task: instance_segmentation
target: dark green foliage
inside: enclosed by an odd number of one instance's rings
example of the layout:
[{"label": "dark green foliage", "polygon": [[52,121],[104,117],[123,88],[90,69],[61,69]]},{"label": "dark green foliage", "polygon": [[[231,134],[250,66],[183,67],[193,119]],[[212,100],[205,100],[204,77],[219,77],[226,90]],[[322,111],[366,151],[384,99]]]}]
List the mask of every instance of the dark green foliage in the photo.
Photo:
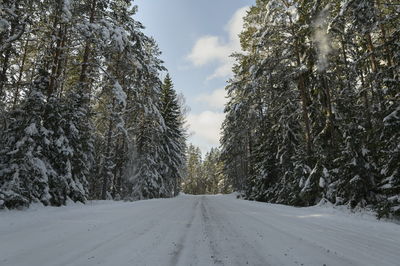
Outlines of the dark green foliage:
[{"label": "dark green foliage", "polygon": [[185,160],[185,142],[186,138],[183,126],[184,121],[183,119],[182,108],[179,103],[177,95],[173,88],[173,83],[168,73],[162,86],[161,95],[161,114],[165,123],[165,130],[163,134],[163,145],[165,169],[163,177],[164,181],[171,196],[179,194]]},{"label": "dark green foliage", "polygon": [[175,196],[179,191],[182,167],[184,163],[185,136],[181,108],[172,87],[162,93],[162,82],[159,77],[161,72],[166,70],[159,59],[160,53],[154,40],[144,35],[142,24],[133,18],[138,9],[129,0],[103,0],[7,1],[0,3],[0,103],[0,208],[21,208],[35,202],[56,206],[65,205],[69,200],[84,202],[88,199],[137,199]]},{"label": "dark green foliage", "polygon": [[232,188],[224,173],[224,167],[221,158],[221,152],[217,148],[213,148],[205,154],[204,160],[202,160],[201,152],[199,148],[192,145],[189,145],[187,152],[187,156],[186,175],[183,180],[183,192],[191,194],[209,194],[228,193],[232,192]]},{"label": "dark green foliage", "polygon": [[327,200],[335,204],[346,204],[352,207],[375,207],[382,216],[399,215],[399,174],[400,170],[399,147],[399,98],[400,94],[399,79],[399,30],[400,14],[394,0],[384,3],[361,0],[353,1],[290,1],[258,0],[245,17],[245,27],[241,37],[241,44],[246,53],[235,55],[237,64],[234,68],[234,77],[227,86],[229,101],[225,109],[226,117],[223,127],[222,155],[225,165],[225,172],[235,189],[242,191],[248,199],[302,206],[308,206]]},{"label": "dark green foliage", "polygon": [[43,118],[46,103],[43,93],[48,84],[48,75],[42,73],[34,83],[32,90],[25,101],[21,104],[20,108],[13,110],[6,114],[7,121],[5,131],[3,135],[1,150],[2,168],[0,172],[0,199],[2,203],[0,207],[15,208],[28,206],[30,202],[41,202],[46,205],[50,204],[51,197],[49,187],[49,181],[54,174],[54,170],[52,169],[46,156],[50,142],[49,136],[50,132],[43,126]]}]

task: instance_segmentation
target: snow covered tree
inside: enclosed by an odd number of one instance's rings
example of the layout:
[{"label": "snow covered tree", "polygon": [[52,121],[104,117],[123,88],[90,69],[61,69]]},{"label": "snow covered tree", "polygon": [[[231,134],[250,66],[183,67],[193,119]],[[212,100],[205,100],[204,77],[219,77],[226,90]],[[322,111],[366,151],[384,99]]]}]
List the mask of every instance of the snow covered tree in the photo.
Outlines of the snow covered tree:
[{"label": "snow covered tree", "polygon": [[384,147],[385,161],[381,173],[384,177],[382,181],[378,184],[378,188],[386,199],[378,204],[378,213],[380,217],[393,215],[400,218],[400,162],[400,148],[399,144],[400,134],[400,107],[397,107],[394,111],[384,118],[385,127],[383,137],[387,139],[386,146]]},{"label": "snow covered tree", "polygon": [[206,184],[206,194],[230,193],[230,189],[229,183],[226,179],[226,177],[223,173],[223,164],[220,157],[220,151],[216,148],[212,148],[209,152],[205,154],[204,160],[202,164],[202,179],[204,179]]},{"label": "snow covered tree", "polygon": [[164,177],[166,165],[163,159],[163,155],[164,151],[162,145],[162,139],[160,138],[164,133],[166,129],[164,121],[160,111],[161,101],[160,95],[161,91],[161,81],[154,77],[147,83],[148,87],[139,98],[143,106],[138,115],[138,127],[135,134],[135,138],[132,152],[134,156],[130,165],[131,170],[129,171],[133,175],[128,177],[130,181],[132,188],[130,197],[134,199],[144,199],[164,197],[169,196],[168,185]]},{"label": "snow covered tree", "polygon": [[93,139],[91,131],[92,130],[85,105],[85,98],[77,92],[67,94],[68,98],[61,99],[56,97],[50,97],[46,105],[46,110],[44,116],[44,125],[50,132],[51,139],[47,156],[56,174],[49,180],[50,184],[50,193],[52,196],[52,205],[65,205],[68,199],[75,201],[85,202],[88,196],[88,180],[93,161]]},{"label": "snow covered tree", "polygon": [[2,168],[0,174],[0,208],[16,208],[29,206],[30,202],[40,202],[49,206],[51,198],[49,184],[49,179],[56,174],[47,157],[48,147],[50,140],[48,137],[50,133],[43,125],[43,115],[45,111],[46,100],[44,94],[49,83],[49,75],[44,71],[42,71],[32,86],[32,90],[20,107],[6,114],[8,122],[3,135],[1,150]]},{"label": "snow covered tree", "polygon": [[0,55],[1,53],[0,62],[0,100],[4,102],[6,95],[6,91],[7,83],[13,83],[10,79],[14,73],[9,73],[12,72],[11,66],[14,56],[15,58],[16,46],[16,42],[21,39],[26,30],[28,23],[28,15],[25,11],[28,9],[29,3],[20,0],[14,1],[5,0],[0,3]]},{"label": "snow covered tree", "polygon": [[183,181],[183,192],[190,194],[205,194],[205,187],[206,189],[205,183],[202,177],[202,163],[201,152],[199,148],[194,146],[190,144],[187,150],[187,158],[186,175]]},{"label": "snow covered tree", "polygon": [[[177,158],[169,159],[160,137],[167,132],[162,114],[160,73],[164,70],[155,41],[143,34],[143,25],[132,17],[138,11],[131,1],[121,0],[85,0],[29,1],[19,0],[15,1],[2,1],[0,5],[0,98],[1,120],[0,124],[1,206],[10,208],[24,206],[39,201],[47,205],[63,205],[70,199],[83,202],[88,198],[119,198],[131,196],[133,184],[129,180],[130,162],[155,172],[156,178],[147,178],[146,185],[157,187],[154,193],[147,193],[144,197],[168,196],[177,193],[178,182],[168,185],[164,182],[167,177],[166,166],[168,162],[178,163]],[[137,148],[142,151],[140,156],[129,158],[129,154],[137,154]],[[145,191],[147,187],[139,186],[141,191]],[[174,192],[167,186],[174,186]],[[185,143],[183,138],[178,144]]]},{"label": "snow covered tree", "polygon": [[176,93],[173,88],[173,83],[168,73],[162,86],[161,97],[161,113],[166,127],[163,136],[164,162],[166,167],[164,175],[164,180],[168,187],[168,191],[172,197],[178,194],[180,190],[180,184],[182,181],[182,173],[185,161],[185,155],[186,141],[181,110]]},{"label": "snow covered tree", "polygon": [[232,192],[232,187],[226,176],[223,172],[224,168],[221,158],[221,152],[216,148],[211,148],[211,150],[205,154],[204,160],[203,161],[200,149],[190,144],[187,151],[187,157],[186,174],[183,180],[183,192],[190,194],[209,194],[228,193]]},{"label": "snow covered tree", "polygon": [[398,5],[392,2],[356,0],[342,1],[296,1],[258,0],[245,17],[244,30],[240,36],[242,48],[245,53],[235,55],[237,65],[233,68],[234,74],[227,87],[229,100],[225,109],[226,117],[223,127],[222,146],[222,157],[225,164],[225,173],[236,190],[246,191],[246,198],[294,205],[307,206],[326,200],[336,204],[345,204],[351,207],[375,207],[383,215],[398,215],[398,162],[398,138],[396,122],[399,92],[398,58],[399,32],[398,24],[399,18]]}]

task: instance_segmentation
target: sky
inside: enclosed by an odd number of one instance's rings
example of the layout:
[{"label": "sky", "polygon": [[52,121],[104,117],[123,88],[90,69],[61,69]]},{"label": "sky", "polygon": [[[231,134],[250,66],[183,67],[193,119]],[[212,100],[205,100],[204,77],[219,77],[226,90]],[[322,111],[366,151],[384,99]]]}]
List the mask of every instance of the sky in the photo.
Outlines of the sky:
[{"label": "sky", "polygon": [[231,69],[233,62],[229,55],[241,49],[238,36],[242,29],[242,18],[249,6],[254,4],[256,0],[135,0],[134,2],[139,8],[138,12],[134,17],[147,28],[143,31],[156,40],[162,53],[161,59],[165,62],[165,66],[171,76],[176,91],[183,94],[186,100],[186,105],[191,109],[187,115],[187,124],[190,135],[189,141],[200,148],[204,154],[212,147],[219,147],[220,129],[224,118],[223,109],[226,100],[225,87],[227,81],[232,74]]}]

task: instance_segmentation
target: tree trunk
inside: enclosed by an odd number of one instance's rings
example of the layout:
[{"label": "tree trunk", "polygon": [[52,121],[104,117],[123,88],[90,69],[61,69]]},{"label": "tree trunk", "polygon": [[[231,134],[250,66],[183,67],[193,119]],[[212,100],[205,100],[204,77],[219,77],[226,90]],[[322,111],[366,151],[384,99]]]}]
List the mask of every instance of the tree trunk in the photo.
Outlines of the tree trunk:
[{"label": "tree trunk", "polygon": [[[9,62],[11,55],[12,49],[12,45],[10,45],[5,49],[4,54],[4,59],[2,67],[0,74],[0,97],[3,97],[4,87],[7,81],[7,71],[9,67]],[[17,24],[13,23],[11,25],[10,36],[12,36],[14,34],[16,25]]]},{"label": "tree trunk", "polygon": [[[387,41],[387,35],[385,27],[383,23],[380,23],[381,37],[382,41],[386,51],[386,56],[388,65],[390,69],[391,70],[389,70],[393,78],[394,75],[392,67],[394,66],[393,55],[392,51],[390,49],[386,43]],[[383,19],[381,9],[382,9],[380,0],[376,0],[377,8],[379,11],[378,18],[379,16],[379,21],[383,21]]]},{"label": "tree trunk", "polygon": [[54,93],[56,93],[59,88],[59,79],[61,75],[64,66],[63,64],[64,60],[63,60],[66,55],[64,50],[66,42],[67,34],[67,25],[61,23],[60,18],[62,15],[62,5],[60,0],[58,4],[57,10],[55,14],[55,19],[53,25],[54,32],[56,32],[56,47],[54,48],[53,55],[51,62],[51,74],[47,93],[47,97],[50,97]]},{"label": "tree trunk", "polygon": [[27,51],[28,47],[29,39],[27,39],[24,46],[24,50],[22,59],[18,75],[18,79],[16,85],[15,91],[14,92],[13,107],[14,109],[18,101],[20,90],[22,78],[23,73],[27,55]]},{"label": "tree trunk", "polygon": [[[88,77],[87,79],[88,72],[89,62],[91,54],[91,46],[92,42],[90,38],[87,38],[84,50],[83,57],[81,65],[81,71],[79,79],[79,84],[88,95],[88,100],[90,103],[90,98],[91,93],[89,84],[88,83]],[[92,0],[91,5],[89,22],[94,24],[95,18],[95,13],[97,6],[97,0]]]},{"label": "tree trunk", "polygon": [[[301,100],[302,104],[302,115],[304,126],[305,133],[306,151],[308,160],[310,160],[312,156],[312,142],[311,129],[311,125],[308,112],[308,107],[311,103],[311,98],[310,100],[308,89],[307,91],[304,74],[305,73],[301,73],[298,79],[297,86],[300,93]],[[297,36],[296,38],[297,33],[293,27],[291,29],[293,37],[296,37],[294,44],[295,51],[296,55],[296,59],[298,67],[301,68],[302,64],[301,59],[301,52],[300,43]],[[290,17],[290,23],[293,25],[292,19]],[[289,5],[286,3],[288,7]]]},{"label": "tree trunk", "polygon": [[[109,123],[107,135],[107,141],[105,155],[105,159],[110,161],[111,157],[111,152],[112,146],[111,148],[112,142],[112,135],[114,124],[113,126],[113,121],[112,116],[110,116],[109,121]],[[107,199],[107,195],[108,189],[110,185],[109,174],[109,169],[107,168],[109,161],[105,161],[104,164],[105,171],[103,171],[103,178],[102,195],[102,199],[105,200]],[[114,108],[115,103],[115,99],[113,99],[112,105]]]}]

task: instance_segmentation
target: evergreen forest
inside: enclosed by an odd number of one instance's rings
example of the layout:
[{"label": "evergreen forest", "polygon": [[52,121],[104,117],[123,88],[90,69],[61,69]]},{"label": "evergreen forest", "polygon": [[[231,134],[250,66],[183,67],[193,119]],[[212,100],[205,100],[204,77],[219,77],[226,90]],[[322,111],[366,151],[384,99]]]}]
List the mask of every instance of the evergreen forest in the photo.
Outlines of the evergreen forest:
[{"label": "evergreen forest", "polygon": [[186,122],[187,109],[184,97],[176,92],[173,80],[161,59],[161,52],[155,40],[144,33],[144,26],[135,18],[139,8],[130,0],[1,0],[0,5],[0,209],[22,209],[33,203],[55,206],[66,205],[69,201],[84,202],[90,199],[115,200],[134,200],[175,197],[182,191],[189,194],[213,194],[239,192],[245,199],[296,206],[310,206],[322,203],[372,209],[381,217],[400,217],[400,5],[398,0],[257,0],[244,17],[244,27],[240,35],[241,51],[232,55],[235,61],[233,72],[226,85],[227,101],[219,146],[202,155],[200,149],[187,142],[190,135]]},{"label": "evergreen forest", "polygon": [[161,76],[167,71],[159,58],[160,52],[155,41],[143,33],[143,25],[133,18],[138,8],[126,0],[59,0],[55,1],[3,0],[0,9],[0,208],[19,208],[28,206],[33,202],[56,206],[65,205],[69,200],[84,202],[88,199],[123,199],[132,200],[174,196],[179,193],[185,162],[186,133],[184,128],[183,101],[176,93],[169,74],[162,81]]},{"label": "evergreen forest", "polygon": [[222,150],[221,157],[224,164],[224,171],[235,190],[242,191],[247,199],[299,206],[308,206],[323,202],[361,208],[370,207],[378,212],[379,216],[400,215],[400,8],[399,1],[361,0],[323,1],[257,0],[246,16],[244,29],[240,37],[243,52],[235,55],[234,77],[230,79],[226,88],[230,100],[225,108],[226,118],[223,124]]}]

